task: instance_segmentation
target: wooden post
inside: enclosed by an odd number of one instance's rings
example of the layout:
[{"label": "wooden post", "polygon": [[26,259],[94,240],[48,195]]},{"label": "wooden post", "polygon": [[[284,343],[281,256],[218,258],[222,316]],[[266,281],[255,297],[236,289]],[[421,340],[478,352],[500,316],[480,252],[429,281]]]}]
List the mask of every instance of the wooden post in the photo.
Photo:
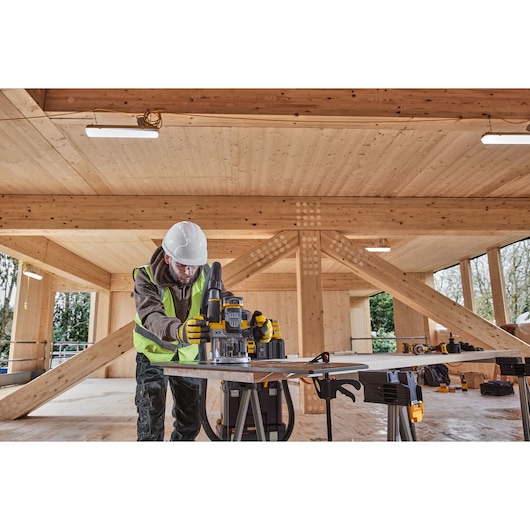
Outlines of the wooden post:
[{"label": "wooden post", "polygon": [[[110,306],[111,292],[107,290],[98,290],[92,295],[91,302],[91,308],[89,342],[97,342],[108,336],[110,329]],[[104,366],[94,372],[94,377],[99,378],[106,378],[108,375],[108,366]]]},{"label": "wooden post", "polygon": [[[324,338],[322,285],[321,263],[320,232],[316,231],[300,231],[299,236],[299,247],[297,253],[297,282],[299,333],[298,339],[299,349],[299,357],[310,358],[314,357],[325,351]],[[302,412],[315,414],[325,413],[325,401],[319,398],[312,384],[300,383],[300,407]]]},{"label": "wooden post", "polygon": [[[490,275],[490,282],[491,286],[494,317],[496,324],[500,326],[504,326],[510,322],[510,319],[507,307],[505,292],[505,285],[499,248],[496,247],[487,251],[488,264]],[[500,376],[500,366],[495,364],[493,375],[493,379],[501,378],[501,380],[506,380],[508,376]]]},{"label": "wooden post", "polygon": [[488,250],[487,254],[490,276],[494,314],[495,321],[498,326],[502,326],[509,323],[510,319],[507,307],[505,292],[505,286],[500,255],[500,249],[497,247],[492,249]]},{"label": "wooden post", "polygon": [[474,295],[472,275],[471,271],[470,260],[466,259],[459,262],[460,268],[461,280],[463,292],[464,303],[464,307],[474,312],[476,312],[475,298]]}]

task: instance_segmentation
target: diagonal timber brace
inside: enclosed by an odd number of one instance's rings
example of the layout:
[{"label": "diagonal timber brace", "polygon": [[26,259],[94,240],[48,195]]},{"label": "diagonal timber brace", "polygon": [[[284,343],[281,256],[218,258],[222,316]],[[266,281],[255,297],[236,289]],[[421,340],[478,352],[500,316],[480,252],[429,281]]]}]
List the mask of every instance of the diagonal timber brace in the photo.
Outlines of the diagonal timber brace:
[{"label": "diagonal timber brace", "polygon": [[420,313],[452,330],[469,335],[494,350],[519,350],[523,355],[530,356],[530,346],[514,336],[439,293],[439,292],[379,257],[352,243],[348,239],[338,232],[332,231],[322,231],[321,236],[321,248],[323,252],[346,266],[363,279],[383,290]]},{"label": "diagonal timber brace", "polygon": [[55,368],[44,373],[6,396],[0,400],[0,420],[12,420],[21,418],[85,379],[96,370],[113,361],[133,348],[133,332],[134,322],[130,322],[90,347],[74,356]]}]

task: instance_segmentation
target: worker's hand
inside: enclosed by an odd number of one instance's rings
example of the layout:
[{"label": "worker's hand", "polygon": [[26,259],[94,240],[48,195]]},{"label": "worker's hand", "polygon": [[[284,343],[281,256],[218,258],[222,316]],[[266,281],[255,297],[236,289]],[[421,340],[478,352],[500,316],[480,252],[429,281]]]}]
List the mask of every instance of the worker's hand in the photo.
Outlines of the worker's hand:
[{"label": "worker's hand", "polygon": [[199,315],[188,319],[177,329],[177,340],[191,344],[200,344],[208,341],[210,337],[210,328],[205,321],[203,316]]},{"label": "worker's hand", "polygon": [[253,330],[254,339],[262,343],[268,343],[272,338],[273,333],[273,329],[272,322],[265,317],[261,312],[255,311],[252,317],[250,324]]}]

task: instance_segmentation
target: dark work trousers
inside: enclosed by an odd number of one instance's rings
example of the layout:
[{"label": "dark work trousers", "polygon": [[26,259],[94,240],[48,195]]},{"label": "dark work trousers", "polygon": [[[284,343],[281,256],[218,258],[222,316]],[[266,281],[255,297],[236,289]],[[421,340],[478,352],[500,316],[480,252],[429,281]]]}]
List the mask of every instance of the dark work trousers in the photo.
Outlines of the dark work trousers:
[{"label": "dark work trousers", "polygon": [[164,441],[164,424],[166,405],[167,386],[168,382],[173,398],[172,414],[175,419],[173,424],[174,428],[169,441],[194,441],[201,429],[199,407],[199,388],[197,379],[164,375],[162,367],[152,365],[145,355],[138,352],[136,358],[136,391],[135,402],[138,414],[137,425],[137,441]]}]

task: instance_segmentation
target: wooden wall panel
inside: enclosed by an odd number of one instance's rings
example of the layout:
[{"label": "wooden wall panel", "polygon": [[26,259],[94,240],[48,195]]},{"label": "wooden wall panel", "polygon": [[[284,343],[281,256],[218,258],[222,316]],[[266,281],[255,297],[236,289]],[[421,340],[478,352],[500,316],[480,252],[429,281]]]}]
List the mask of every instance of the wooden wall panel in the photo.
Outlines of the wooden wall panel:
[{"label": "wooden wall panel", "polygon": [[346,351],[350,349],[351,326],[350,309],[350,298],[348,293],[343,291],[323,291],[323,298],[324,350],[332,353],[336,351]]},{"label": "wooden wall panel", "polygon": [[[134,299],[129,292],[113,292],[111,295],[111,304],[110,327],[111,333],[120,328],[128,322],[135,319],[135,310]],[[135,357],[136,353],[134,350],[130,350],[107,366],[107,377],[127,377],[125,378],[135,377]]]},{"label": "wooden wall panel", "polygon": [[394,312],[395,334],[397,338],[396,343],[397,351],[402,351],[402,343],[414,344],[417,343],[424,344],[430,341],[427,317],[416,311],[405,303],[401,302],[397,299],[393,299]]},{"label": "wooden wall panel", "polygon": [[356,340],[351,340],[347,349],[359,353],[372,353],[373,349],[373,343],[369,339],[371,336],[371,327],[370,306],[369,297],[350,297],[350,304],[351,332],[351,337]]},{"label": "wooden wall panel", "polygon": [[8,364],[9,372],[16,372],[47,369],[49,361],[42,358],[49,354],[51,335],[53,308],[53,295],[50,291],[51,277],[45,273],[41,281],[27,277],[22,274],[22,267],[18,273],[14,315],[12,324],[11,339],[15,343],[10,345],[10,352],[9,359],[13,361]]},{"label": "wooden wall panel", "polygon": [[[297,307],[297,300],[296,291],[287,291],[283,292],[275,291],[256,291],[240,293],[244,300],[244,307],[251,311],[258,310],[262,312],[267,318],[271,318],[279,321],[281,333],[285,343],[285,350],[287,354],[298,354],[298,330]],[[235,294],[238,294],[236,290]]]}]

